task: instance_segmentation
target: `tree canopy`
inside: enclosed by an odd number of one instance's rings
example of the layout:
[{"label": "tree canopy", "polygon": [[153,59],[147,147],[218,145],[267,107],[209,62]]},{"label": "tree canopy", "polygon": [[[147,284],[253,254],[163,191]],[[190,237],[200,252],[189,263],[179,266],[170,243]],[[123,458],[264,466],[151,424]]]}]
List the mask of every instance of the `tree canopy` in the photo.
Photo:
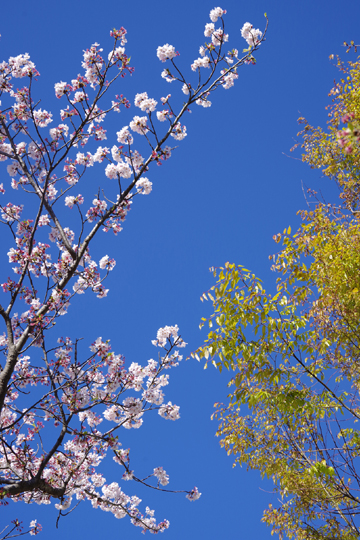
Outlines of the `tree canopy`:
[{"label": "tree canopy", "polygon": [[278,275],[275,295],[266,291],[260,279],[244,267],[228,263],[222,268],[212,269],[218,281],[203,298],[213,301],[214,314],[208,319],[203,319],[201,326],[208,324],[210,329],[205,344],[194,353],[220,369],[227,368],[233,372],[230,387],[229,404],[216,404],[214,416],[219,422],[217,434],[221,439],[221,444],[234,459],[234,463],[244,464],[273,480],[279,503],[264,510],[263,519],[281,537],[304,539],[320,538],[353,539],[359,537],[360,431],[357,423],[360,418],[359,394],[360,384],[360,153],[359,145],[360,101],[360,60],[343,63],[339,57],[336,62],[342,77],[330,92],[329,119],[327,129],[313,127],[303,118],[298,119],[302,125],[301,138],[302,160],[313,168],[320,169],[326,178],[336,182],[339,189],[339,199],[331,204],[323,201],[311,191],[308,208],[301,212],[302,224],[294,234],[290,227],[273,237],[282,246],[281,251],[270,257],[272,268]]}]

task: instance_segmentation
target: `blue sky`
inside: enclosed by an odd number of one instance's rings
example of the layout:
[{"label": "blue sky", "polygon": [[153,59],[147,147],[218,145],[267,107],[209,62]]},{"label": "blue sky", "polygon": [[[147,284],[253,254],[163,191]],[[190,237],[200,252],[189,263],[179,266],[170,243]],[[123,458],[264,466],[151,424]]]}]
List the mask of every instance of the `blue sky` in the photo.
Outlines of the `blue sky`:
[{"label": "blue sky", "polygon": [[[208,268],[231,261],[251,269],[271,288],[275,279],[269,269],[268,255],[277,249],[271,237],[289,225],[294,228],[300,223],[295,211],[305,206],[301,182],[332,197],[335,189],[298,160],[299,154],[289,155],[298,131],[297,118],[304,115],[313,125],[326,125],[328,93],[339,73],[329,60],[330,53],[345,56],[344,40],[357,42],[360,7],[358,0],[349,0],[341,5],[335,0],[254,0],[247,2],[228,0],[220,6],[228,11],[225,20],[230,49],[246,46],[238,31],[247,20],[262,30],[266,11],[270,20],[267,39],[256,55],[258,65],[242,67],[234,88],[224,91],[221,87],[213,97],[211,109],[196,108],[186,119],[188,135],[164,166],[153,168],[148,175],[154,187],[150,197],[139,197],[117,239],[101,237],[95,247],[100,257],[106,253],[118,262],[106,285],[110,290],[109,297],[100,301],[90,294],[77,298],[61,326],[75,337],[83,337],[84,349],[99,336],[110,339],[116,352],[124,354],[129,362],[144,363],[156,354],[151,342],[160,326],[178,324],[190,354],[206,336],[198,328],[201,317],[210,315],[210,305],[200,303],[199,296],[214,283]],[[271,494],[271,483],[261,480],[259,473],[232,467],[231,458],[219,447],[215,422],[210,420],[214,402],[226,401],[228,377],[191,359],[170,373],[170,384],[166,389],[166,398],[181,406],[181,420],[167,423],[154,413],[140,430],[123,433],[123,445],[131,448],[133,469],[144,475],[161,464],[170,476],[170,489],[190,489],[196,484],[203,495],[199,501],[190,504],[182,494],[158,494],[127,483],[123,490],[138,494],[155,512],[157,519],[170,519],[170,529],[163,534],[168,539],[270,539],[270,531],[260,522],[263,509],[276,501]],[[118,91],[133,103],[134,94],[145,91],[157,100],[163,95],[181,93],[159,76],[164,66],[156,58],[156,47],[170,42],[180,53],[178,63],[191,78],[190,62],[197,58],[209,12],[216,5],[207,1],[151,1],[76,0],[19,2],[1,6],[1,60],[27,51],[41,73],[35,92],[54,114],[61,108],[53,93],[54,82],[70,80],[81,70],[82,51],[96,41],[110,48],[109,29],[124,26],[128,32],[127,50],[136,72],[122,81]],[[55,528],[56,510],[52,507],[11,505],[2,509],[0,525],[16,517],[28,521],[36,517],[45,527],[44,538],[97,539],[103,536],[130,540],[141,537],[140,530],[84,503]],[[135,108],[119,114],[113,133],[131,120]],[[105,473],[108,481],[119,480],[111,462]],[[90,180],[98,186],[101,176],[99,170]]]}]

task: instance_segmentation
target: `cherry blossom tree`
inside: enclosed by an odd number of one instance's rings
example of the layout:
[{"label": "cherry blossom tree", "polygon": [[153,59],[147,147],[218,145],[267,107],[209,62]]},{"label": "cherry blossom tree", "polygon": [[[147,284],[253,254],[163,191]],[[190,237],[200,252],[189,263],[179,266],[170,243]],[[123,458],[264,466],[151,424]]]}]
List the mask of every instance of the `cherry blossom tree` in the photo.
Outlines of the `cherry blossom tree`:
[{"label": "cherry blossom tree", "polygon": [[[54,499],[60,516],[77,502],[87,500],[96,508],[111,512],[118,518],[129,516],[134,525],[154,533],[163,531],[170,525],[167,520],[157,523],[151,509],[139,510],[140,498],[127,495],[117,482],[108,482],[97,467],[109,456],[123,472],[123,480],[136,480],[151,488],[167,491],[168,476],[161,466],[155,467],[145,479],[138,478],[130,466],[130,452],[121,446],[120,428],[137,429],[141,427],[145,412],[156,410],[166,420],[179,419],[179,407],[164,398],[164,388],[169,382],[168,369],[177,366],[182,357],[179,349],[186,346],[176,325],[160,328],[152,344],[160,350],[158,361],[150,360],[143,367],[134,362],[127,366],[123,356],[113,351],[109,341],[97,336],[87,353],[76,337],[55,336],[58,318],[67,314],[74,297],[92,291],[100,300],[109,294],[103,283],[117,263],[105,253],[98,263],[92,257],[90,248],[103,232],[117,237],[137,195],[149,195],[153,185],[146,175],[153,164],[160,165],[169,159],[174,149],[172,142],[182,140],[188,135],[182,118],[194,104],[211,107],[210,95],[218,88],[228,89],[235,84],[240,66],[255,63],[254,54],[266,36],[247,22],[240,32],[249,45],[240,56],[237,49],[225,52],[227,37],[224,25],[225,10],[217,7],[210,12],[211,23],[205,25],[206,43],[200,47],[200,56],[191,65],[192,77],[186,78],[175,61],[179,54],[172,45],[166,44],[157,48],[158,59],[166,65],[161,77],[177,88],[185,101],[177,110],[170,94],[157,101],[144,92],[136,94],[134,104],[140,111],[119,129],[111,148],[101,145],[115,135],[106,131],[105,116],[130,108],[130,101],[120,93],[110,94],[123,78],[133,72],[126,50],[126,29],[110,31],[114,43],[106,55],[97,42],[84,52],[82,72],[69,82],[55,83],[55,96],[61,100],[60,121],[50,112],[41,108],[34,87],[39,73],[27,53],[0,63],[0,160],[6,164],[8,180],[0,184],[2,202],[0,209],[12,275],[2,277],[0,348],[3,355],[0,368],[0,502],[7,505],[9,501],[48,504]],[[102,179],[96,196],[90,201],[82,179],[90,167],[97,167]],[[3,540],[14,534],[38,534],[42,526],[33,519],[28,530],[22,530],[20,521],[14,520],[0,535]],[[201,495],[196,487],[184,492],[191,502]],[[13,203],[7,200],[10,184],[14,191]],[[17,89],[15,79],[21,79],[22,87]]]}]

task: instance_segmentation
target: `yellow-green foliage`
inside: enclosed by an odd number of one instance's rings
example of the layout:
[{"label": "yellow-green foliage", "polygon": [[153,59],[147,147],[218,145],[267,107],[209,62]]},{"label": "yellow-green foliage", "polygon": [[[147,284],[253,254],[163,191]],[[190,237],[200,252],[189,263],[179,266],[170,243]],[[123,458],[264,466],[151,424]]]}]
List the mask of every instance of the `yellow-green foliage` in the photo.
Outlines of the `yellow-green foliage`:
[{"label": "yellow-green foliage", "polygon": [[[328,106],[329,116],[328,128],[325,132],[321,127],[313,128],[303,117],[298,121],[305,126],[299,134],[302,138],[303,160],[313,168],[319,168],[328,177],[336,181],[341,190],[340,198],[344,201],[348,209],[354,210],[358,209],[360,192],[359,179],[360,155],[358,145],[359,141],[360,111],[360,61],[344,63],[338,58],[337,65],[341,74],[341,78],[328,95],[332,97],[332,103]],[[338,144],[343,140],[345,145]]]},{"label": "yellow-green foliage", "polygon": [[[290,228],[273,238],[282,245],[282,250],[271,258],[277,275],[277,291],[275,295],[267,293],[261,281],[245,268],[228,263],[213,272],[218,281],[204,298],[212,300],[215,313],[201,324],[209,324],[210,330],[204,345],[193,354],[214,363],[219,369],[227,368],[233,372],[228,404],[217,404],[214,416],[219,422],[218,434],[221,444],[234,459],[234,463],[245,464],[272,479],[282,502],[277,508],[270,506],[264,513],[263,519],[281,537],[301,539],[325,538],[349,540],[359,538],[360,434],[357,423],[360,418],[359,394],[360,374],[360,185],[359,149],[356,128],[360,118],[360,61],[345,65],[338,61],[342,79],[330,93],[334,101],[329,108],[328,130],[314,129],[303,119],[302,143],[303,161],[319,169],[340,186],[340,199],[334,204],[318,203],[313,210],[302,212],[302,226],[292,235]],[[347,139],[339,144],[342,137]]]}]

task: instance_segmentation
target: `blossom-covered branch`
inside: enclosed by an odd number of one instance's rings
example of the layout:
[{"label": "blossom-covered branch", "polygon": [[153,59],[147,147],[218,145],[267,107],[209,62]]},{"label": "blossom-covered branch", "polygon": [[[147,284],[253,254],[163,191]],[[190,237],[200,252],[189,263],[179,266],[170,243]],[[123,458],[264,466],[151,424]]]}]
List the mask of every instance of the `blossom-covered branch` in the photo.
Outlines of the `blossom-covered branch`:
[{"label": "blossom-covered branch", "polygon": [[[143,480],[130,467],[130,452],[123,449],[119,440],[121,429],[141,428],[145,413],[156,410],[165,420],[179,419],[179,407],[170,401],[165,402],[163,389],[168,383],[167,369],[177,366],[182,357],[177,350],[185,345],[176,326],[167,326],[159,330],[153,344],[161,349],[159,361],[149,360],[145,367],[133,362],[126,368],[125,359],[112,351],[108,340],[95,339],[88,357],[75,337],[53,337],[58,317],[67,314],[74,297],[91,290],[101,299],[108,295],[103,282],[117,263],[108,253],[95,262],[90,250],[101,232],[119,234],[136,196],[151,194],[152,182],[146,175],[154,163],[161,165],[170,158],[173,151],[170,141],[182,141],[188,134],[182,119],[193,105],[210,106],[209,96],[218,88],[228,89],[234,85],[240,65],[256,63],[253,55],[264,39],[264,35],[247,22],[240,32],[249,45],[241,57],[236,49],[224,53],[229,36],[225,33],[224,10],[215,7],[210,13],[211,23],[206,25],[204,35],[211,40],[200,47],[200,57],[190,65],[190,77],[184,75],[177,63],[178,53],[172,45],[166,44],[157,48],[158,59],[169,66],[162,73],[163,79],[178,86],[178,97],[169,94],[157,101],[144,91],[136,94],[133,105],[140,110],[113,134],[108,133],[105,122],[107,115],[130,109],[130,101],[122,94],[109,95],[121,79],[133,72],[126,50],[126,29],[112,30],[113,45],[107,55],[97,42],[85,51],[82,64],[83,72],[68,82],[55,83],[55,97],[62,101],[59,118],[44,108],[35,95],[35,83],[40,74],[27,53],[0,63],[0,161],[6,165],[9,181],[0,184],[0,195],[4,201],[0,206],[0,220],[9,238],[8,257],[14,272],[1,283],[3,294],[0,306],[0,314],[3,324],[0,347],[4,359],[0,368],[0,497],[3,501],[48,503],[52,499],[58,499],[56,506],[61,515],[71,506],[73,498],[90,501],[93,507],[112,512],[118,518],[128,515],[134,525],[156,533],[168,528],[168,520],[156,523],[153,510],[139,511],[140,498],[127,496],[117,482],[108,483],[97,469],[108,453],[123,470],[123,480],[134,480],[155,489],[162,489],[170,480],[160,465]],[[81,179],[94,166],[102,177],[95,196]],[[188,500],[195,501],[200,495],[198,488],[185,491]],[[42,527],[33,520],[29,534],[37,534]],[[7,201],[8,185],[15,191],[13,201]],[[18,79],[25,82],[23,88],[15,89],[13,82]],[[103,146],[108,137],[114,139],[112,146]]]}]

